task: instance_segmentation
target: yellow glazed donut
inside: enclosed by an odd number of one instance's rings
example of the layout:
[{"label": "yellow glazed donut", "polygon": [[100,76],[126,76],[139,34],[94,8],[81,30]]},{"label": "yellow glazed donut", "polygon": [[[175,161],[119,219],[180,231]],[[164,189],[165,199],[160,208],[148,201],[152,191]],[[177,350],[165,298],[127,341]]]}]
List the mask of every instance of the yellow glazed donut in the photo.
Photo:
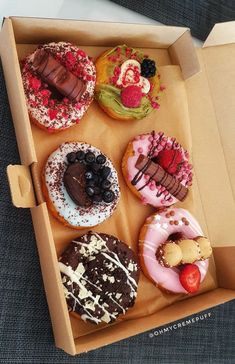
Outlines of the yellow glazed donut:
[{"label": "yellow glazed donut", "polygon": [[150,59],[140,51],[125,45],[120,45],[101,54],[96,62],[97,79],[95,91],[95,96],[101,108],[112,118],[120,120],[127,120],[142,119],[155,109],[159,109],[158,98],[159,92],[164,89],[160,84],[160,76],[156,67],[155,61]]}]

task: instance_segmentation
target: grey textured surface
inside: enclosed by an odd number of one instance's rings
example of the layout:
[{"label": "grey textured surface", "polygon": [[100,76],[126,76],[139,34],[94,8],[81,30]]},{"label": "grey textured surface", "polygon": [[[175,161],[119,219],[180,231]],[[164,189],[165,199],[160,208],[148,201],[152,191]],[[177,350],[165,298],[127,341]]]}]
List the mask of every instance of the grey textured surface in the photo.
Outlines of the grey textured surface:
[{"label": "grey textured surface", "polygon": [[207,311],[211,317],[172,331],[161,334],[157,331],[155,336],[151,338],[152,331],[134,337],[77,357],[70,357],[62,351],[54,347],[53,336],[43,286],[30,213],[28,209],[17,209],[12,206],[6,175],[6,165],[20,163],[2,71],[0,68],[0,116],[1,126],[0,159],[1,163],[0,174],[1,203],[0,218],[0,252],[0,363],[41,363],[81,363],[85,364],[110,363],[132,363],[136,364],[145,363],[235,363],[235,301],[228,303]]},{"label": "grey textured surface", "polygon": [[235,20],[235,0],[157,0],[110,0],[118,4],[135,11],[160,22],[166,25],[173,25],[189,27],[191,30],[193,36],[202,40],[205,40],[215,23],[230,21]]}]

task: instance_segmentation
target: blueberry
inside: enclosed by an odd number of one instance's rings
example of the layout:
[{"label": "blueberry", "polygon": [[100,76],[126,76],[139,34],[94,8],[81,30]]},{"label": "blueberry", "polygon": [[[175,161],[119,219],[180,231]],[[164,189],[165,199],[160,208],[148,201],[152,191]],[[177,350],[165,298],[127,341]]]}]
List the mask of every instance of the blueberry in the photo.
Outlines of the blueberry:
[{"label": "blueberry", "polygon": [[94,195],[93,198],[93,202],[98,202],[96,203],[102,202],[102,195],[98,194],[96,195]]},{"label": "blueberry", "polygon": [[80,161],[84,160],[85,155],[84,151],[80,150],[76,153],[76,157],[78,161]]},{"label": "blueberry", "polygon": [[110,167],[105,166],[105,167],[102,168],[101,172],[101,176],[104,180],[105,179],[110,175],[111,171]]},{"label": "blueberry", "polygon": [[101,193],[101,189],[97,186],[95,186],[94,189],[94,194],[96,194],[97,195]]},{"label": "blueberry", "polygon": [[86,190],[87,195],[91,197],[93,196],[95,192],[94,193],[94,188],[92,187],[86,187],[85,192]]},{"label": "blueberry", "polygon": [[89,164],[93,163],[95,161],[95,157],[94,153],[93,153],[89,151],[85,154],[85,161]]},{"label": "blueberry", "polygon": [[99,164],[94,162],[93,164],[92,162],[91,168],[94,173],[98,173],[99,169],[100,171],[101,165]]},{"label": "blueberry", "polygon": [[113,191],[108,189],[109,190],[105,190],[102,195],[104,202],[109,203],[113,201],[115,197],[115,195]]},{"label": "blueberry", "polygon": [[109,180],[105,179],[101,182],[101,188],[104,189],[109,189],[111,185],[111,182]]},{"label": "blueberry", "polygon": [[104,164],[106,161],[106,157],[102,154],[101,154],[97,156],[96,161],[98,164]]},{"label": "blueberry", "polygon": [[68,153],[67,156],[67,161],[70,163],[75,163],[76,159],[76,153],[74,152],[70,152],[72,153]]},{"label": "blueberry", "polygon": [[94,187],[96,184],[94,179],[89,179],[91,180],[87,180],[86,185],[88,187]]},{"label": "blueberry", "polygon": [[89,170],[85,172],[85,178],[88,180],[92,180],[94,176],[93,172]]}]

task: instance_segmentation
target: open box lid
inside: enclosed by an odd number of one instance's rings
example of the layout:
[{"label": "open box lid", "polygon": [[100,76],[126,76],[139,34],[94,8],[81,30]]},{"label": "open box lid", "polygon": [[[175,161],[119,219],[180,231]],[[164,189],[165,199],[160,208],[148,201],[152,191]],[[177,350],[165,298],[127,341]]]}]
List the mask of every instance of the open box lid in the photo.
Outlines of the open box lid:
[{"label": "open box lid", "polygon": [[202,71],[190,79],[185,81],[188,93],[189,108],[191,123],[193,143],[193,161],[196,178],[199,187],[197,193],[202,206],[202,210],[205,216],[206,228],[211,239],[217,246],[230,245],[235,245],[235,225],[234,223],[235,211],[234,195],[235,191],[235,151],[234,147],[235,133],[235,40],[235,22],[216,24],[202,48],[197,50]]}]

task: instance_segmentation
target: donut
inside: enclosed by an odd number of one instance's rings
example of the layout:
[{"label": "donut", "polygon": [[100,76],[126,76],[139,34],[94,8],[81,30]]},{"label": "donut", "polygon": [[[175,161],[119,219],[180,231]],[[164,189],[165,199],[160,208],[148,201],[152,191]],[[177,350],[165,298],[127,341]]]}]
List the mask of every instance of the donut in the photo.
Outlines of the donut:
[{"label": "donut", "polygon": [[111,161],[97,148],[84,142],[65,142],[56,149],[49,157],[46,162],[42,175],[42,188],[48,207],[54,216],[61,221],[64,225],[77,229],[84,227],[91,227],[101,223],[112,215],[119,201],[120,193],[117,173]]},{"label": "donut", "polygon": [[137,289],[139,278],[139,266],[135,255],[131,248],[114,236],[102,233],[90,232],[72,241],[59,260],[59,267],[61,274],[63,287],[67,303],[69,309],[75,316],[79,316],[82,320],[97,324],[102,322],[111,323],[115,321],[120,314],[125,314],[128,309],[133,306],[137,295]]},{"label": "donut", "polygon": [[93,99],[96,79],[96,72],[95,67],[92,61],[83,50],[74,45],[64,42],[52,43],[41,45],[31,54],[26,57],[21,63],[22,80],[29,114],[31,121],[41,128],[49,132],[56,132],[61,131],[79,123],[81,119],[87,110]]},{"label": "donut", "polygon": [[[186,210],[181,208],[169,207],[160,212],[156,212],[147,218],[140,232],[139,239],[139,255],[141,268],[146,276],[158,287],[165,291],[173,293],[192,293],[197,291],[201,282],[204,280],[208,269],[209,261],[208,259],[212,251],[210,245],[208,248],[208,240],[203,237],[203,233],[196,219]],[[187,282],[187,285],[182,282],[187,279],[184,269],[196,271],[195,282]],[[168,262],[164,261],[164,250],[172,264],[171,266]],[[182,253],[179,242],[184,241],[185,250]],[[169,244],[172,248],[171,252],[164,248]],[[190,251],[194,243],[197,251],[195,256],[194,248]],[[189,289],[194,288],[192,284],[196,284],[196,289]],[[193,253],[195,259],[190,259]],[[201,240],[201,245],[196,242]],[[205,250],[200,251],[200,246]]]},{"label": "donut", "polygon": [[144,55],[141,51],[128,47],[124,44],[108,50],[99,56],[95,63],[97,72],[97,79],[95,91],[95,97],[102,109],[111,117],[118,120],[129,120],[142,119],[155,109],[159,109],[159,93],[165,88],[160,83],[160,76],[154,60],[149,59],[148,55]]},{"label": "donut", "polygon": [[192,183],[192,166],[189,162],[189,154],[174,138],[166,136],[163,132],[153,132],[136,136],[128,145],[122,160],[122,169],[124,178],[128,186],[135,195],[140,198],[143,204],[149,204],[155,207],[161,207],[170,206],[178,201],[182,201],[187,197],[189,187]]}]

